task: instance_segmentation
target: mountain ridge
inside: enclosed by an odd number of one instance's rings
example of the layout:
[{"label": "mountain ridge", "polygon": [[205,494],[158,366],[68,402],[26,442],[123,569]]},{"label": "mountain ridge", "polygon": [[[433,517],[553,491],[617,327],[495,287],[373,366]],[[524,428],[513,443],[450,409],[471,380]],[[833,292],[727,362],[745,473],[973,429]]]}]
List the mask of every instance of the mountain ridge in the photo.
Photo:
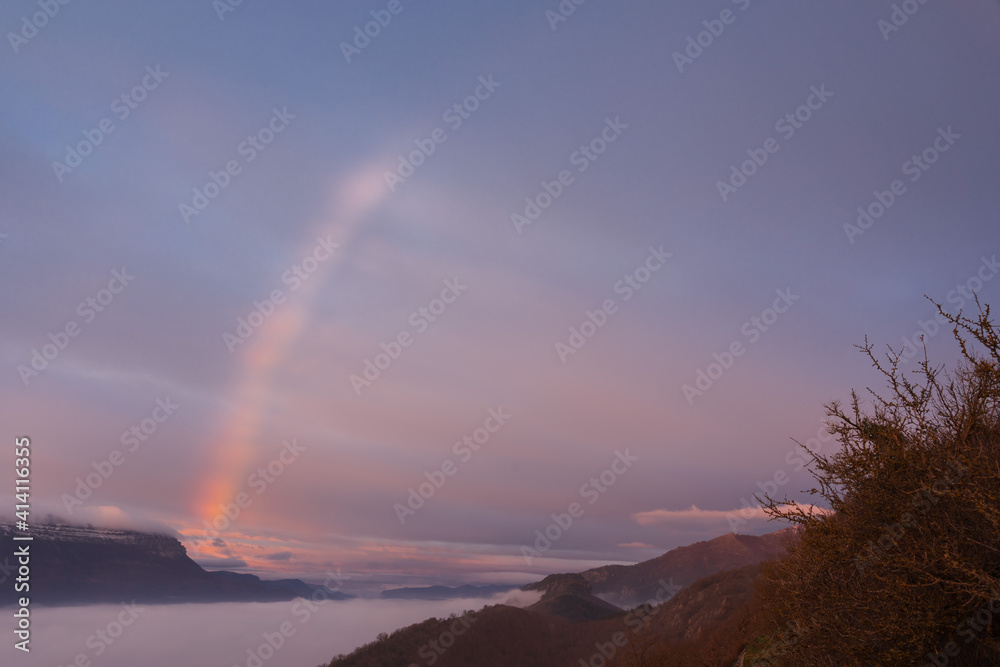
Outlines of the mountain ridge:
[{"label": "mountain ridge", "polygon": [[[38,524],[31,527],[32,542],[18,544],[30,544],[31,558],[30,591],[16,593],[13,586],[4,586],[0,591],[0,606],[12,605],[19,596],[28,596],[35,605],[78,605],[132,601],[149,604],[200,602],[267,602],[284,601],[312,594],[319,587],[294,579],[265,581],[255,575],[222,571],[208,572],[189,557],[183,544],[174,536],[119,529],[107,529],[59,524]],[[14,553],[14,530],[11,524],[0,524],[0,544],[6,553]],[[325,591],[329,599],[346,599],[351,597],[338,592]]]},{"label": "mountain ridge", "polygon": [[[703,664],[707,654],[718,664],[734,664],[745,646],[742,632],[756,599],[756,583],[764,561],[781,556],[798,535],[796,529],[784,529],[761,536],[728,534],[668,551],[661,556],[632,565],[611,565],[571,574],[552,574],[519,590],[543,592],[542,599],[524,608],[495,604],[467,614],[469,630],[455,636],[453,645],[444,653],[428,652],[438,638],[454,630],[456,619],[431,619],[385,634],[349,654],[336,656],[325,667],[410,667],[421,658],[437,667],[505,667],[514,663],[520,667],[552,667],[556,665],[623,665],[646,664],[682,665]],[[607,600],[616,595],[637,602],[628,612]]]},{"label": "mountain ridge", "polygon": [[618,606],[627,609],[652,599],[663,586],[662,581],[678,586],[686,586],[697,580],[718,572],[756,564],[784,555],[788,544],[797,538],[796,528],[787,528],[761,536],[743,535],[730,533],[711,539],[675,548],[657,557],[631,565],[608,565],[590,569],[580,573],[591,584],[593,594]]}]

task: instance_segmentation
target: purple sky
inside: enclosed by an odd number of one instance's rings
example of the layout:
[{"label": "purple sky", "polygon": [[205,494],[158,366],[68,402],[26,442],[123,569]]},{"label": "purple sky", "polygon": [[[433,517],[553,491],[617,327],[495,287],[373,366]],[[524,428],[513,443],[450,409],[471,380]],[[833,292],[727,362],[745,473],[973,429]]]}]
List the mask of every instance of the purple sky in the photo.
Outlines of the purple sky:
[{"label": "purple sky", "polygon": [[434,2],[244,3],[220,15],[210,1],[68,3],[49,19],[35,2],[17,0],[0,8],[7,43],[0,51],[0,283],[2,290],[0,412],[7,439],[32,437],[35,520],[46,510],[93,522],[158,522],[182,533],[191,554],[207,564],[318,577],[331,565],[384,582],[452,583],[523,580],[606,562],[632,562],[733,530],[758,533],[779,528],[749,510],[744,522],[733,512],[769,482],[798,499],[810,482],[793,444],[822,434],[823,403],[881,383],[855,343],[900,344],[925,330],[939,361],[955,356],[925,294],[957,311],[975,291],[996,303],[1000,80],[1000,3],[984,0],[895,4],[883,1],[863,7],[720,0],[714,3],[586,2],[562,22],[556,2]]}]

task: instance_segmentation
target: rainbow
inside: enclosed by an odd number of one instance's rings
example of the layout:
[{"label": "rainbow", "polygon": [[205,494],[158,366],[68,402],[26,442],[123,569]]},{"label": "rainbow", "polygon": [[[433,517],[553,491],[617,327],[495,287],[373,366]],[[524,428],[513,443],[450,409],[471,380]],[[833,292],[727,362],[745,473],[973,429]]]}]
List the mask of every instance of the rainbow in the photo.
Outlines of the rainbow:
[{"label": "rainbow", "polygon": [[211,454],[199,492],[195,497],[193,511],[197,518],[210,524],[221,513],[221,506],[232,502],[244,488],[250,469],[260,459],[262,444],[258,442],[271,397],[270,387],[273,375],[285,362],[310,320],[313,305],[324,283],[323,277],[343,260],[346,247],[357,234],[365,218],[388,194],[380,166],[370,166],[355,172],[333,191],[331,219],[319,223],[295,256],[295,264],[313,252],[317,237],[330,235],[341,245],[296,292],[287,294],[288,302],[277,306],[276,310],[244,344],[236,347],[234,353],[240,361],[230,402],[208,447]]}]

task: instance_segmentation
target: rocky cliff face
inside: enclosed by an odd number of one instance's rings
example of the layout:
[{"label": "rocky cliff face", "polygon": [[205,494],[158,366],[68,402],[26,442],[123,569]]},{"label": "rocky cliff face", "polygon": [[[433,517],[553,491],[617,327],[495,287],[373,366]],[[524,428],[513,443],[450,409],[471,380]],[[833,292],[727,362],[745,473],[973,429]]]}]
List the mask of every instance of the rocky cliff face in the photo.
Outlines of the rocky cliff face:
[{"label": "rocky cliff face", "polygon": [[[58,525],[32,525],[33,541],[16,543],[30,545],[31,555],[30,591],[17,593],[9,582],[13,575],[7,574],[8,580],[0,589],[0,605],[12,604],[16,597],[27,596],[36,604],[86,604],[131,601],[146,603],[291,600],[311,585],[295,580],[297,586],[276,586],[250,575],[234,577],[206,571],[188,557],[184,546],[174,537],[132,531]],[[0,548],[4,557],[15,550],[11,526],[0,525]]]}]

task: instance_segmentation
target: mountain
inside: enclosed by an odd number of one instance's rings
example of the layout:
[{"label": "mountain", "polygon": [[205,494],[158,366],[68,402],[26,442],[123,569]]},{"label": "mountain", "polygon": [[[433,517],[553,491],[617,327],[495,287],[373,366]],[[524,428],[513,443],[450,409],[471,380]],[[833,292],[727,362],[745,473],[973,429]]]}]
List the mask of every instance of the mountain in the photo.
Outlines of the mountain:
[{"label": "mountain", "polygon": [[580,574],[557,574],[548,576],[540,582],[522,587],[523,591],[542,591],[543,595],[540,601],[526,608],[547,616],[561,618],[573,623],[602,620],[624,614],[623,610],[591,594],[591,584]]},{"label": "mountain", "polygon": [[623,608],[630,608],[654,598],[665,582],[684,587],[698,579],[718,572],[740,568],[784,556],[788,543],[798,538],[794,528],[788,528],[760,536],[728,534],[713,539],[674,549],[656,558],[633,565],[608,565],[580,573],[592,586],[593,594]]},{"label": "mountain", "polygon": [[389,589],[382,592],[379,597],[383,599],[432,600],[438,600],[472,598],[485,598],[512,590],[514,586],[494,585],[475,586],[471,585],[463,585],[456,587],[437,586]]},{"label": "mountain", "polygon": [[[659,665],[669,667],[687,667],[691,665],[733,665],[749,642],[750,620],[758,604],[756,589],[762,562],[782,556],[799,534],[793,528],[758,537],[732,534],[672,550],[660,557],[630,566],[606,566],[575,574],[555,574],[521,589],[544,593],[538,602],[523,609],[496,605],[448,619],[431,619],[385,635],[347,655],[336,656],[326,667],[408,667],[414,664],[433,664],[437,667],[505,667],[509,665],[528,667]],[[633,608],[627,612],[606,601],[612,597]],[[661,604],[647,604],[650,599],[666,600]],[[447,637],[447,651],[442,648]]]},{"label": "mountain", "polygon": [[585,607],[588,599],[608,612],[614,608],[587,593],[587,582],[579,575],[553,575],[529,588],[546,591],[541,602],[524,609],[495,605],[447,619],[430,619],[379,637],[348,655],[339,655],[324,667],[409,667],[416,664],[440,667],[576,667],[580,665],[686,667],[693,665],[733,665],[748,642],[747,621],[756,603],[755,586],[761,565],[753,565],[697,580],[661,606],[643,605],[627,613],[622,611],[597,619],[569,621],[566,611]]},{"label": "mountain", "polygon": [[[184,546],[175,537],[131,531],[62,525],[32,525],[32,542],[14,542],[12,526],[0,524],[0,547],[5,555],[14,553],[15,545],[30,544],[30,590],[27,594],[33,603],[47,605],[114,603],[134,600],[139,603],[219,602],[226,601],[284,601],[311,594],[317,587],[298,580],[264,581],[253,575],[227,572],[208,572],[188,557]],[[22,593],[15,593],[13,585],[0,588],[0,606],[12,604]],[[349,597],[338,593],[326,592],[332,600]]]}]

